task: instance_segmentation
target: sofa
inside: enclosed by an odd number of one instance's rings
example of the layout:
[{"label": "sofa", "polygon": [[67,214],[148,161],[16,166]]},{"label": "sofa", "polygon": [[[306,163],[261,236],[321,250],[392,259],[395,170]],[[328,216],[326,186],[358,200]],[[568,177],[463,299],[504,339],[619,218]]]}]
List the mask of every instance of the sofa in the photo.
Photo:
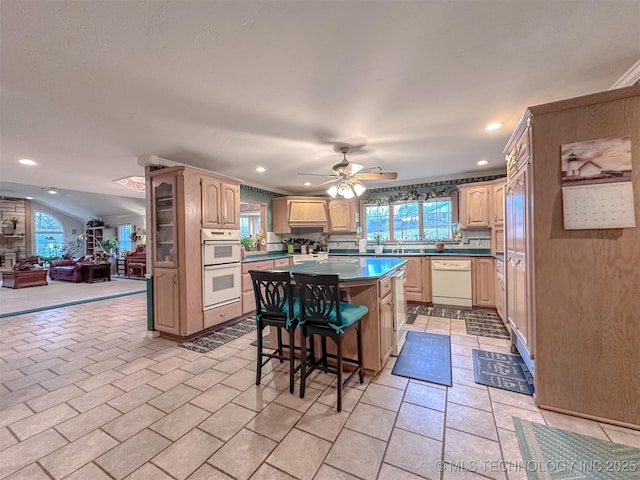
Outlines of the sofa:
[{"label": "sofa", "polygon": [[91,256],[87,255],[87,256],[74,259],[63,259],[50,262],[49,275],[52,280],[58,280],[71,281],[77,283],[83,282],[82,265],[88,263],[93,263],[93,260]]}]

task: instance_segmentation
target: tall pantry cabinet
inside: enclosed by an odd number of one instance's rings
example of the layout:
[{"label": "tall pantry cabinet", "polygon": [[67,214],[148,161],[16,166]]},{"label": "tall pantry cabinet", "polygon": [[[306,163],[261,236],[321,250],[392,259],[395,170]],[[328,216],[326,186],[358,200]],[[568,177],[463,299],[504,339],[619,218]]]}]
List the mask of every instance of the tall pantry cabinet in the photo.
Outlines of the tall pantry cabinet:
[{"label": "tall pantry cabinet", "polygon": [[[208,220],[220,218],[219,223],[224,223],[224,228],[236,228],[239,223],[239,184],[231,179],[211,175],[202,170],[182,166],[159,169],[150,173],[152,216],[152,255],[154,298],[154,325],[157,330],[173,335],[185,337],[205,329],[202,294],[202,272],[201,227],[212,228]],[[210,185],[218,185],[214,191]]]},{"label": "tall pantry cabinet", "polygon": [[[528,108],[506,147],[508,182],[505,190],[506,230],[505,274],[507,295],[506,310],[517,348],[525,359],[535,360],[535,403],[542,408],[640,429],[640,380],[640,294],[640,109],[640,87],[635,86]],[[635,206],[635,228],[568,230],[564,228],[562,187],[561,146],[572,143],[621,138],[630,139],[632,168],[631,180]]]}]

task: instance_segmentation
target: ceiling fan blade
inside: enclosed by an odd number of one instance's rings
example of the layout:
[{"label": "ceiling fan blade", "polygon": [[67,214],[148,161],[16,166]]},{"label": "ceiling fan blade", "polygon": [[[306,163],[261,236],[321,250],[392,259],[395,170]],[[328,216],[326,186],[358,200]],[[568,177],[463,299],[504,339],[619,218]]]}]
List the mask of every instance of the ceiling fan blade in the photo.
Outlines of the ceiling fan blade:
[{"label": "ceiling fan blade", "polygon": [[313,176],[330,177],[337,178],[338,176],[339,175],[325,174],[321,174],[303,173],[299,173],[296,175],[309,176]]},{"label": "ceiling fan blade", "polygon": [[350,163],[343,169],[342,173],[349,175],[353,175],[357,173],[364,168],[364,166],[356,163]]},{"label": "ceiling fan blade", "polygon": [[388,179],[393,180],[397,178],[397,172],[368,172],[364,173],[357,173],[353,175],[356,179],[361,180],[384,180]]},{"label": "ceiling fan blade", "polygon": [[336,183],[336,180],[334,179],[320,183],[320,184],[313,185],[308,188],[313,189],[330,184]]}]

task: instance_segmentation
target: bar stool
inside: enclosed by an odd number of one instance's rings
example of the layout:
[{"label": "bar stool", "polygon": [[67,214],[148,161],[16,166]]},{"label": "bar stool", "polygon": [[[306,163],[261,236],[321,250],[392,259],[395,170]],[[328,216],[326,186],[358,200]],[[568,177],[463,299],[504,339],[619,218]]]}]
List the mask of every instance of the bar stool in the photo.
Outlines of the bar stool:
[{"label": "bar stool", "polygon": [[[277,359],[282,363],[288,359],[290,366],[290,393],[294,392],[294,375],[301,365],[295,366],[295,350],[301,348],[295,346],[295,340],[294,333],[299,321],[299,311],[298,302],[294,300],[293,290],[291,282],[290,272],[279,272],[259,271],[251,270],[250,272],[254,291],[256,307],[257,341],[257,360],[256,385],[260,385],[262,368],[271,359]],[[277,348],[271,353],[263,351],[263,337],[262,332],[266,326],[273,326],[277,328]],[[289,344],[283,344],[282,337],[282,328],[289,333]],[[285,357],[284,348],[289,348],[289,355]]]},{"label": "bar stool", "polygon": [[[300,398],[304,397],[305,390],[306,376],[317,368],[337,375],[337,411],[341,412],[343,388],[357,372],[360,383],[364,383],[364,372],[362,364],[362,345],[361,318],[367,314],[369,309],[365,306],[341,302],[339,286],[339,275],[304,274],[294,273],[294,281],[297,287],[300,301],[300,324],[302,333],[301,350],[301,363]],[[357,359],[343,358],[343,342],[345,334],[355,329],[357,337]],[[314,348],[314,335],[320,335],[322,344],[322,357],[316,362]],[[343,362],[353,364],[358,367],[343,381]],[[335,355],[327,353],[326,344],[326,338],[331,338],[336,345],[337,351]],[[310,340],[311,357],[307,358],[306,349],[306,341],[309,336]],[[337,364],[335,368],[328,365],[327,358],[334,358]]]}]

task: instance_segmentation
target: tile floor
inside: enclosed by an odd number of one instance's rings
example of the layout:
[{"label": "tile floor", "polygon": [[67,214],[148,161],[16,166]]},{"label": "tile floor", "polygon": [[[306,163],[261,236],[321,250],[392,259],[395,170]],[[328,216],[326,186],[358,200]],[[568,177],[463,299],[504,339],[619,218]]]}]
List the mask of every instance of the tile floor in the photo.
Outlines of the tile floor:
[{"label": "tile floor", "polygon": [[[183,479],[198,480],[243,479],[470,479],[474,478],[525,479],[527,475],[515,466],[521,459],[511,420],[513,416],[639,447],[640,432],[538,410],[531,397],[474,384],[471,355],[472,348],[508,352],[507,341],[466,335],[464,321],[419,316],[411,328],[451,335],[454,386],[449,388],[391,375],[393,357],[378,377],[346,390],[343,413],[334,411],[335,393],[332,375],[314,374],[304,399],[288,393],[287,367],[276,363],[267,369],[261,386],[254,385],[255,347],[250,346],[253,333],[205,355],[178,348],[172,340],[145,338],[146,315],[144,294],[2,319],[0,353],[0,479],[115,479],[148,480]],[[439,471],[437,461],[444,461],[444,472]],[[476,473],[457,469],[464,465]]]}]

